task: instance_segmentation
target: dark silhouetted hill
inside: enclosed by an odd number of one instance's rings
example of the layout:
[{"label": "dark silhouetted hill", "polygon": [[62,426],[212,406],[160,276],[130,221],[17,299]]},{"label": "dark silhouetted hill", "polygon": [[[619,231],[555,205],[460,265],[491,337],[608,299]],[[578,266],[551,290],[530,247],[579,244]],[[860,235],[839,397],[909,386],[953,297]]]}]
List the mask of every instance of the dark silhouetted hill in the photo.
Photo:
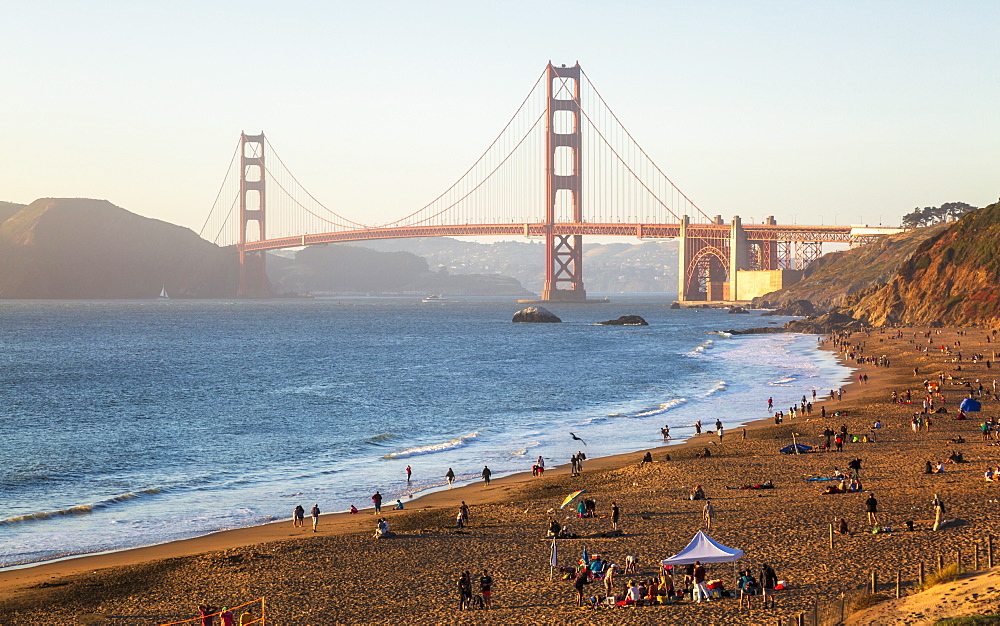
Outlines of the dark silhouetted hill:
[{"label": "dark silhouetted hill", "polygon": [[230,297],[235,295],[239,273],[235,250],[218,247],[202,239],[189,229],[137,215],[103,200],[46,198],[37,200],[29,205],[0,204],[0,266],[0,298],[49,299],[153,298],[165,287],[172,297]]},{"label": "dark silhouetted hill", "polygon": [[528,296],[532,295],[515,279],[506,276],[474,274],[450,274],[444,267],[432,272],[426,259],[409,252],[397,251],[385,252],[354,245],[332,244],[324,246],[313,246],[297,252],[293,258],[268,258],[269,277],[275,291],[279,293],[404,293],[408,292],[459,295],[485,295]]}]

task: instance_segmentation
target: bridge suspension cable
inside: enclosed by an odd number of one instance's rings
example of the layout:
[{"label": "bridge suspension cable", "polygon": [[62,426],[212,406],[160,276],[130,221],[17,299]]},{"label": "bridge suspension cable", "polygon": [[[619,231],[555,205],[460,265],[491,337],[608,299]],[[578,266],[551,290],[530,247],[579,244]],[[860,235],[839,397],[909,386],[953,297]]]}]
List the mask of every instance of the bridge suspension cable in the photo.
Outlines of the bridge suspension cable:
[{"label": "bridge suspension cable", "polygon": [[[543,224],[546,220],[547,189],[546,154],[549,122],[555,133],[573,133],[580,124],[576,156],[570,147],[555,147],[552,164],[554,176],[576,176],[575,167],[581,167],[579,196],[582,218],[575,220],[572,199],[557,189],[553,214],[556,223],[619,224],[674,224],[685,214],[697,221],[711,221],[708,215],[681,191],[635,140],[584,72],[580,71],[580,86],[573,85],[575,78],[557,77],[552,87],[553,99],[572,101],[580,114],[567,110],[548,111],[547,71],[543,71],[498,135],[458,179],[430,202],[398,219],[369,226],[321,203],[296,177],[265,136],[260,144],[250,143],[254,158],[260,157],[266,192],[266,239],[288,241],[313,235],[414,228],[482,227],[479,232],[509,232],[512,226]],[[200,235],[214,235],[213,242],[226,245],[240,241],[240,219],[236,214],[245,174],[238,163],[239,144]],[[247,234],[247,242],[254,241],[253,232]]]}]

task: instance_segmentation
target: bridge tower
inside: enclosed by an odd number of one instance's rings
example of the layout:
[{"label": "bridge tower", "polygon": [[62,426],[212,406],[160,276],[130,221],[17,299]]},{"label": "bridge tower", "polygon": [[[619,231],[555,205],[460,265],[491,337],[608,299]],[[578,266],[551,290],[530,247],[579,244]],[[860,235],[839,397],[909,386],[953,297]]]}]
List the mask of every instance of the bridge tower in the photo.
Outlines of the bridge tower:
[{"label": "bridge tower", "polygon": [[257,222],[257,236],[249,240],[254,241],[266,239],[265,220],[265,178],[264,155],[264,132],[257,135],[248,135],[241,132],[240,149],[240,158],[239,237],[238,250],[239,254],[240,276],[237,298],[256,298],[267,297],[271,294],[266,272],[266,251],[246,252],[245,247],[251,222]]},{"label": "bridge tower", "polygon": [[581,70],[579,62],[572,67],[554,67],[550,61],[546,71],[547,86],[546,135],[546,219],[545,228],[546,262],[542,301],[586,301],[586,295],[583,282],[583,250],[582,235],[558,235],[554,232],[558,213],[565,217],[571,210],[573,223],[583,223],[582,206],[582,181],[581,164],[582,130],[580,106],[580,84]]}]

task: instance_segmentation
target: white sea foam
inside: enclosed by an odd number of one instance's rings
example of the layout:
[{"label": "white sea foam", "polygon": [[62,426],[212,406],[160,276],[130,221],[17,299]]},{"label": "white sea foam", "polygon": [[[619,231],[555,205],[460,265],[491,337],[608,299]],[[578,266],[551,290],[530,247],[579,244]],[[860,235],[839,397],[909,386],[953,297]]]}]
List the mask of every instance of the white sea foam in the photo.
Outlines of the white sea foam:
[{"label": "white sea foam", "polygon": [[646,417],[663,414],[678,406],[680,406],[688,401],[684,398],[678,398],[660,404],[657,408],[645,410],[634,415],[633,417]]},{"label": "white sea foam", "polygon": [[719,392],[727,390],[727,385],[725,381],[716,381],[713,387],[707,391],[703,393],[698,396],[700,398],[705,398]]},{"label": "white sea foam", "polygon": [[527,455],[528,450],[537,447],[541,445],[541,442],[535,441],[520,449],[516,451],[508,452],[512,456],[518,456],[522,457]]},{"label": "white sea foam", "polygon": [[714,344],[714,340],[710,339],[707,339],[698,346],[688,352],[684,354],[684,356],[693,357],[702,356],[706,350]]},{"label": "white sea foam", "polygon": [[774,381],[768,383],[769,385],[776,386],[787,386],[787,384],[795,381],[797,377],[791,376],[792,377],[787,377]]},{"label": "white sea foam", "polygon": [[411,448],[398,452],[391,453],[382,457],[384,459],[395,459],[435,453],[453,449],[465,445],[468,440],[473,439],[479,436],[481,432],[477,431],[472,433],[441,443]]}]

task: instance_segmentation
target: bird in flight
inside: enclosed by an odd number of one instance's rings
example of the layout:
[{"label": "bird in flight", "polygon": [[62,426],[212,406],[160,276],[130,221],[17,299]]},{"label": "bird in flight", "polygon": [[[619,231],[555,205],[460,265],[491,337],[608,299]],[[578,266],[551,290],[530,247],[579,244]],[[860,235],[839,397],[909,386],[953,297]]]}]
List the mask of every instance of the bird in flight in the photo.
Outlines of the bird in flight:
[{"label": "bird in flight", "polygon": [[571,435],[572,439],[580,441],[586,446],[587,445],[585,441],[571,432],[569,434]]}]

